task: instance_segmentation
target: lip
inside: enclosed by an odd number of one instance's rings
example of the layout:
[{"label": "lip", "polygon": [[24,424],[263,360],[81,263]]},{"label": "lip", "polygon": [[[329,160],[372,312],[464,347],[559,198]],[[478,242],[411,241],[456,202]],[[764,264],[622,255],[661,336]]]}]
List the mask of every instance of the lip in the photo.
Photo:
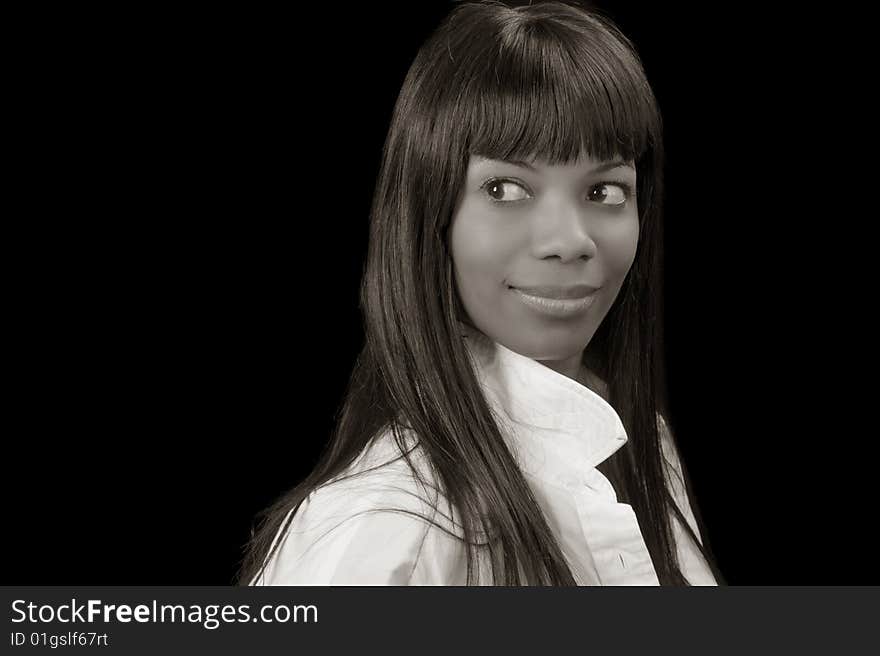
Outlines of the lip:
[{"label": "lip", "polygon": [[539,286],[509,286],[512,288],[531,296],[549,299],[581,299],[592,294],[600,288],[584,284],[569,286],[551,286],[547,285]]},{"label": "lip", "polygon": [[547,286],[535,287],[510,287],[525,305],[543,314],[555,317],[571,317],[586,311],[595,301],[595,292],[600,288],[584,285],[579,285],[570,287],[551,287]]}]

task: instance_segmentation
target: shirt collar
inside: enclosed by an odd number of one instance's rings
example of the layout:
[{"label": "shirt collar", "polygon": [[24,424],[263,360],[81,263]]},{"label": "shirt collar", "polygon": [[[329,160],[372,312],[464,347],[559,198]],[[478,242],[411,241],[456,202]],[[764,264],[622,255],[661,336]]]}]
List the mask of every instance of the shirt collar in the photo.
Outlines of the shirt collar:
[{"label": "shirt collar", "polygon": [[491,340],[480,332],[460,322],[460,331],[489,404],[493,410],[523,469],[534,475],[568,485],[580,481],[585,471],[592,469],[609,457],[626,443],[627,436],[620,417],[608,402],[584,385],[532,359],[517,353]]}]

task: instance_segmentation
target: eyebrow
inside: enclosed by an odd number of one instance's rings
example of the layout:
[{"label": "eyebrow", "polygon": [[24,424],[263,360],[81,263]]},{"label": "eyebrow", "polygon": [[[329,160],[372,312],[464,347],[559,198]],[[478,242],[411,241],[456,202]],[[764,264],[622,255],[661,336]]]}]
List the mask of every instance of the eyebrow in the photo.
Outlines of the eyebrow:
[{"label": "eyebrow", "polygon": [[[630,168],[635,170],[633,164],[622,159],[616,159],[605,162],[590,170],[590,174],[602,173],[617,168]],[[498,160],[498,161],[537,172],[537,170],[531,163],[521,160]],[[484,158],[486,162],[493,161],[488,158]]]}]

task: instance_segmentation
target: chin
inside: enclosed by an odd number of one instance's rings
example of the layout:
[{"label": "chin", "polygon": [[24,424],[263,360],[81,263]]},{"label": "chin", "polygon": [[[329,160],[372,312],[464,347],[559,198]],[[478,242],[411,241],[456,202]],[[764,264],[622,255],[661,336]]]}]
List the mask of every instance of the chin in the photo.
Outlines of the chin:
[{"label": "chin", "polygon": [[579,338],[579,336],[570,335],[563,339],[550,335],[540,338],[533,338],[522,337],[501,342],[507,348],[532,359],[540,361],[555,361],[564,360],[581,354],[589,342],[589,338]]}]

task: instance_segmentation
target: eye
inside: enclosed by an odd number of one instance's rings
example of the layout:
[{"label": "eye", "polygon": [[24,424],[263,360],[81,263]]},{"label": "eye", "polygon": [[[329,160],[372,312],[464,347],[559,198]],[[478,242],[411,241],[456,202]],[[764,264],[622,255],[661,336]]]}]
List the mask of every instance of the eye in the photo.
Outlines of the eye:
[{"label": "eye", "polygon": [[490,179],[483,184],[481,188],[485,191],[493,202],[513,202],[526,199],[530,197],[529,193],[520,183],[507,179]]},{"label": "eye", "polygon": [[603,182],[594,186],[589,193],[589,199],[610,206],[623,206],[632,195],[632,189],[629,184],[621,182]]}]

